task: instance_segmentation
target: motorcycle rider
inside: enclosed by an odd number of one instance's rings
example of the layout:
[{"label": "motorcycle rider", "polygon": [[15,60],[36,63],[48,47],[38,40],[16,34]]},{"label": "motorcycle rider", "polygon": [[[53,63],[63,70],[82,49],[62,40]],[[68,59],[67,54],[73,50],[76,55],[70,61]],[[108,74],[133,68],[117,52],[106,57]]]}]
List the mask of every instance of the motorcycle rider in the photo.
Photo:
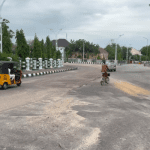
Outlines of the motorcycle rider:
[{"label": "motorcycle rider", "polygon": [[107,76],[108,78],[107,70],[109,69],[107,65],[106,66],[106,62],[107,61],[103,60],[102,68],[101,73],[102,71],[102,75],[104,78],[106,82]]}]

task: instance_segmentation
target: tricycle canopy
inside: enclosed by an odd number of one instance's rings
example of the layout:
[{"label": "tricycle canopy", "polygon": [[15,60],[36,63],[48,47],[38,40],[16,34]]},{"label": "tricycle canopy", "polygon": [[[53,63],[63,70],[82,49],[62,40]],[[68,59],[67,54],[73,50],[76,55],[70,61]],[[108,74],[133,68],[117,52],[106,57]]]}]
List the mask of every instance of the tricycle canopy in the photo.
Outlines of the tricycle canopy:
[{"label": "tricycle canopy", "polygon": [[12,61],[0,61],[0,74],[8,74],[8,68],[11,69],[16,67],[17,69],[19,65],[19,63],[18,62]]}]

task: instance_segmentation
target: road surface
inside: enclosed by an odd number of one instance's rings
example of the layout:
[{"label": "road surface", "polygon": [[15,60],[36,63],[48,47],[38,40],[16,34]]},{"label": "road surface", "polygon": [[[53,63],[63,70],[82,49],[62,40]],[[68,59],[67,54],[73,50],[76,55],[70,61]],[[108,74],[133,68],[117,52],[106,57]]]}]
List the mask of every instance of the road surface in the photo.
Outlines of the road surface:
[{"label": "road surface", "polygon": [[101,65],[73,64],[65,64],[78,67],[78,70],[71,71],[24,79],[21,87],[11,87],[5,91],[0,89],[0,149],[10,150],[60,150],[64,149],[71,150],[78,150],[82,149],[89,150],[148,150],[150,146],[149,138],[150,139],[150,91],[150,76],[149,78],[150,68],[132,64],[120,66],[117,66],[117,72],[111,72],[110,81],[109,85],[102,86],[99,84],[101,75],[100,76]]}]

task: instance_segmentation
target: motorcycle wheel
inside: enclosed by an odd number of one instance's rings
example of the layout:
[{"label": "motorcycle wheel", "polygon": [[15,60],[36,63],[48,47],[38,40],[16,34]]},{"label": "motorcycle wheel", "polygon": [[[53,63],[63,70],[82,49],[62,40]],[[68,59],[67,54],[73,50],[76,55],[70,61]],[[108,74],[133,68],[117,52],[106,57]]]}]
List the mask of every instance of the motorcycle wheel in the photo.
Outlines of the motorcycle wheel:
[{"label": "motorcycle wheel", "polygon": [[107,77],[105,82],[108,84],[109,82],[109,77]]},{"label": "motorcycle wheel", "polygon": [[104,85],[104,81],[102,81],[100,82],[102,86]]}]

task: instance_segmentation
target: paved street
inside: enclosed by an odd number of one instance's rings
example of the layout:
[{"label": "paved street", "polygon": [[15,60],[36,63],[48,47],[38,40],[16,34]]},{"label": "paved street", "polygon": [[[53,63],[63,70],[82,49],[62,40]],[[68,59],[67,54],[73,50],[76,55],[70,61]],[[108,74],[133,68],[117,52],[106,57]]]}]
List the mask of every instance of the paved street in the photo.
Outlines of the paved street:
[{"label": "paved street", "polygon": [[78,70],[47,75],[31,78],[26,78],[22,80],[22,87],[11,87],[5,91],[0,89],[0,150],[51,150],[60,150],[64,149],[69,150],[144,150],[149,150],[150,144],[150,85],[150,68],[142,65],[135,65],[133,64],[117,66],[117,72],[110,72],[110,84],[102,86],[99,83],[101,75],[101,65],[69,64],[64,65],[78,67]]}]

